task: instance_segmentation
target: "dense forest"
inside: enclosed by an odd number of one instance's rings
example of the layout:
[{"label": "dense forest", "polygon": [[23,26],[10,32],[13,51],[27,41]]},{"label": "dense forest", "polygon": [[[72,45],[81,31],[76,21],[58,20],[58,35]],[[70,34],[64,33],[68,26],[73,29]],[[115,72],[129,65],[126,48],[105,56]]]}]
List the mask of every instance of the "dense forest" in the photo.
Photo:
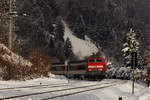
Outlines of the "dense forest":
[{"label": "dense forest", "polygon": [[[122,67],[125,66],[123,52],[125,45],[124,45],[130,37],[128,34],[130,33],[134,33],[134,40],[136,40],[138,44],[138,54],[139,59],[142,59],[142,63],[140,67],[146,66],[148,70],[150,63],[150,59],[149,61],[150,53],[150,45],[149,47],[150,39],[150,20],[149,16],[150,2],[149,0],[16,0],[12,0],[13,8],[12,6],[12,11],[15,12],[12,21],[13,29],[12,47],[11,51],[7,49],[7,53],[12,51],[15,53],[29,60],[33,63],[32,67],[29,71],[37,73],[44,73],[46,72],[38,72],[37,67],[42,68],[48,65],[51,61],[64,61],[68,56],[68,51],[70,51],[69,55],[71,55],[71,60],[78,60],[71,50],[71,45],[69,37],[66,42],[63,37],[64,35],[64,26],[62,21],[66,22],[69,27],[75,36],[81,39],[85,40],[85,36],[88,36],[94,44],[98,47],[100,47],[100,51],[94,56],[101,55],[101,51],[105,56],[107,61],[108,59],[114,62],[114,66]],[[0,43],[5,44],[8,48],[8,36],[10,29],[9,1],[5,0],[0,1]],[[3,44],[2,51],[4,47],[5,48]],[[65,48],[69,46],[69,49]],[[42,57],[43,61],[40,61]],[[2,56],[4,53],[1,53]],[[14,67],[17,65],[13,65]],[[133,29],[134,31],[130,30]]]},{"label": "dense forest", "polygon": [[102,47],[102,51],[108,56],[115,58],[118,62],[122,61],[121,49],[123,48],[123,44],[125,41],[126,34],[130,28],[134,28],[136,35],[137,33],[137,38],[140,43],[140,50],[142,55],[145,50],[149,50],[149,44],[150,40],[149,36],[150,28],[150,20],[149,16],[150,14],[149,10],[150,6],[149,7],[150,1],[148,0],[91,0],[35,0],[16,0],[16,10],[19,14],[16,19],[16,37],[15,42],[19,48],[15,49],[23,55],[23,56],[27,56],[29,52],[30,48],[37,48],[41,47],[45,51],[52,57],[60,60],[64,60],[64,49],[63,28],[64,30],[61,20],[65,20],[69,26],[69,27],[78,38],[84,39],[85,34],[86,35],[91,38],[94,43],[98,46]]},{"label": "dense forest", "polygon": [[[64,61],[65,57],[64,51],[65,49],[65,42],[63,38],[64,32],[64,27],[61,20],[63,20],[67,23],[69,27],[73,32],[74,35],[84,40],[86,35],[91,38],[93,42],[96,46],[100,46],[102,51],[106,55],[115,59],[118,63],[122,63],[122,54],[123,44],[126,40],[126,34],[130,28],[133,28],[136,34],[136,37],[140,44],[140,53],[143,57],[145,51],[149,50],[150,34],[149,36],[150,28],[150,21],[149,14],[150,16],[149,7],[150,1],[148,0],[106,0],[41,0],[16,0],[15,4],[15,8],[13,10],[17,12],[17,16],[14,17],[14,21],[13,25],[15,26],[13,32],[14,30],[13,39],[13,51],[16,52],[26,58],[29,58],[30,53],[33,48],[41,49],[54,60]],[[8,19],[7,13],[9,12],[9,5],[8,1],[4,0],[6,5],[5,6],[1,5],[4,9],[0,10],[5,14],[0,16],[6,19]],[[5,33],[8,33],[8,22],[6,21],[0,29]],[[7,38],[8,40],[7,34],[1,36],[1,41],[7,45]],[[77,57],[73,57],[74,59]]]}]

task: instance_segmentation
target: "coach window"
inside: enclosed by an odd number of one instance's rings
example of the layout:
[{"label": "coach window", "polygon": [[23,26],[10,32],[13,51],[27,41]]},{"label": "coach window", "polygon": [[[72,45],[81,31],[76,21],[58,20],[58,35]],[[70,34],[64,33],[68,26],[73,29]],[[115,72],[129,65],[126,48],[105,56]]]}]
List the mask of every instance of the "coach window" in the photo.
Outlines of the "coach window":
[{"label": "coach window", "polygon": [[96,59],[96,62],[102,62],[102,60],[100,59]]},{"label": "coach window", "polygon": [[94,63],[95,61],[95,59],[89,59],[90,64],[91,63]]}]

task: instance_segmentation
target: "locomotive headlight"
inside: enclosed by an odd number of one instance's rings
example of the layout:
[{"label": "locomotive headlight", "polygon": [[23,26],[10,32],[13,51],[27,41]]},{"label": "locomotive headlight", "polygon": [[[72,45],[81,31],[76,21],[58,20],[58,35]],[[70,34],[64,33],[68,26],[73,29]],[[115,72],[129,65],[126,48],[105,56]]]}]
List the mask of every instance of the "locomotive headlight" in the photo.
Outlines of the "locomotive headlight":
[{"label": "locomotive headlight", "polygon": [[93,68],[97,66],[95,66],[88,66],[88,68]]},{"label": "locomotive headlight", "polygon": [[97,69],[101,71],[103,70],[101,69]]},{"label": "locomotive headlight", "polygon": [[98,68],[102,68],[104,66],[97,66]]}]

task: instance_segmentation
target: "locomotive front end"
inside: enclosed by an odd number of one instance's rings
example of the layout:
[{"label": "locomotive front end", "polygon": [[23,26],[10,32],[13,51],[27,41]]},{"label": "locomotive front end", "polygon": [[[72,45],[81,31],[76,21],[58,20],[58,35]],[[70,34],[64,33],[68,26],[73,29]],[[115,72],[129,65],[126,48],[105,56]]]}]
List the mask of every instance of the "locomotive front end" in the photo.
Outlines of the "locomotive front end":
[{"label": "locomotive front end", "polygon": [[105,66],[104,59],[102,58],[88,58],[87,63],[87,68],[86,66],[87,70],[86,68],[88,74],[89,74],[92,75],[90,74],[95,75],[102,75],[105,71]]}]

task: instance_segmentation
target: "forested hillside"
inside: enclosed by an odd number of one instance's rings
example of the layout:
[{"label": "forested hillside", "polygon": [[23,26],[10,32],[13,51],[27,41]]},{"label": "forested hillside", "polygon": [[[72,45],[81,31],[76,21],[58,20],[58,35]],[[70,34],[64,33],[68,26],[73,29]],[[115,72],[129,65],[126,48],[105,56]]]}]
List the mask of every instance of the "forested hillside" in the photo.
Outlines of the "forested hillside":
[{"label": "forested hillside", "polygon": [[114,58],[119,62],[122,61],[122,57],[121,50],[125,41],[126,34],[130,28],[134,28],[136,35],[137,33],[137,38],[141,45],[140,50],[143,55],[144,51],[149,49],[149,44],[150,40],[149,36],[150,28],[150,17],[149,19],[150,11],[149,13],[150,5],[150,1],[148,0],[90,0],[16,0],[16,9],[19,14],[16,20],[16,38],[15,43],[17,44],[18,48],[15,49],[23,54],[21,55],[27,56],[29,52],[30,48],[36,48],[40,47],[44,49],[49,55],[60,60],[64,60],[64,56],[63,52],[58,54],[56,53],[64,50],[63,30],[64,31],[63,25],[61,22],[62,19],[66,21],[70,28],[77,37],[84,39],[85,34],[86,35],[91,38],[94,43],[98,46],[102,47],[102,51],[107,55]]},{"label": "forested hillside", "polygon": [[[70,50],[72,50],[72,41],[82,40],[83,44],[87,44],[87,38],[90,42],[96,44],[92,47],[96,48],[96,52],[99,49],[98,54],[94,54],[91,56],[105,56],[105,61],[111,63],[112,66],[119,67],[127,66],[125,62],[128,61],[123,57],[128,56],[123,54],[127,45],[130,45],[130,39],[130,35],[134,35],[132,40],[136,41],[138,48],[138,58],[139,62],[143,62],[138,65],[141,68],[149,69],[149,59],[150,45],[149,47],[150,39],[150,11],[149,13],[150,5],[150,0],[16,0],[12,0],[14,9],[13,7],[12,26],[12,48],[10,52],[14,53],[16,55],[20,55],[33,63],[33,68],[39,66],[40,69],[47,65],[52,61],[53,62],[58,61],[56,62],[64,61],[67,57],[71,60],[77,60],[80,54],[75,54]],[[0,43],[5,46],[9,47],[8,44],[10,30],[10,19],[11,13],[9,13],[9,1],[5,0],[0,1]],[[70,31],[68,38],[67,41],[64,40],[65,34]],[[69,50],[67,50],[66,45],[69,42]],[[37,72],[36,68],[32,71],[38,73],[44,73],[42,72]],[[74,40],[69,37],[69,36],[73,37],[76,36]],[[70,53],[70,57],[66,55]],[[135,34],[129,34],[133,32]],[[127,41],[129,43],[126,45]],[[65,51],[70,51],[69,53]],[[38,64],[37,60],[40,62]],[[76,46],[75,43],[73,46]]]}]

